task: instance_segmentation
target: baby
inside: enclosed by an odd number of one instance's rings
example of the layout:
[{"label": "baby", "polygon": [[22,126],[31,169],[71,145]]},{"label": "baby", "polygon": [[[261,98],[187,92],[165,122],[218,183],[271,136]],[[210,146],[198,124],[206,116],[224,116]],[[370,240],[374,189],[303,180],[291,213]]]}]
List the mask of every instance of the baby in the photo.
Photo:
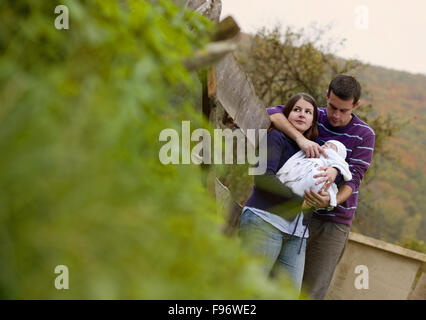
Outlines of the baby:
[{"label": "baby", "polygon": [[[345,161],[346,155],[346,147],[340,142],[336,140],[329,140],[322,146],[329,158],[325,158],[322,154],[319,158],[306,158],[305,153],[300,151],[293,155],[280,169],[277,174],[280,181],[290,188],[291,188],[294,193],[302,197],[304,196],[304,191],[312,188],[316,193],[322,188],[323,184],[315,185],[316,179],[312,177],[316,174],[320,173],[319,168],[322,167],[331,166],[339,169],[345,181],[348,181],[352,179],[352,175],[349,169],[349,164]],[[328,190],[330,197],[330,206],[336,207],[336,197],[338,190],[336,185],[334,182]]]}]

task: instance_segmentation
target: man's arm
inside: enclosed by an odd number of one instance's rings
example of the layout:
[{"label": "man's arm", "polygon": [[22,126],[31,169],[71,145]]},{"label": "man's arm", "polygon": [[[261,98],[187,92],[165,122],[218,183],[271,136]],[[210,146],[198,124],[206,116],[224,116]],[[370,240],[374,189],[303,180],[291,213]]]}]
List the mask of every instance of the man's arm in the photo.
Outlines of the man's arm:
[{"label": "man's arm", "polygon": [[361,143],[355,147],[348,161],[350,170],[352,174],[352,178],[350,181],[344,182],[344,185],[350,186],[354,192],[358,191],[362,180],[371,163],[375,144],[375,136],[373,132],[367,136],[363,136],[362,144]]},{"label": "man's arm", "polygon": [[[317,209],[322,208],[326,208],[330,206],[330,197],[328,192],[321,191],[317,194],[312,188],[309,192],[305,191],[305,201],[307,205],[313,207]],[[336,196],[337,205],[344,203],[352,194],[353,190],[349,185],[343,185],[337,190],[339,190]]]},{"label": "man's arm", "polygon": [[290,123],[283,113],[275,113],[270,115],[270,119],[274,126],[278,129],[286,134],[290,138],[295,141],[298,145],[305,153],[307,158],[318,158],[321,153],[326,157],[328,156],[323,150],[317,143],[306,138]]},{"label": "man's arm", "polygon": [[336,196],[336,200],[338,206],[339,205],[345,202],[351,195],[353,191],[353,190],[350,186],[346,185],[341,185],[343,186],[340,186],[338,190],[339,190]]},{"label": "man's arm", "polygon": [[[368,169],[372,160],[375,142],[375,136],[373,131],[370,135],[363,136],[362,143],[355,147],[348,161],[351,173],[352,173],[352,179],[343,183],[339,188],[339,191],[336,197],[337,199],[337,204],[341,204],[347,200],[353,192],[357,192],[364,175]],[[310,193],[305,191],[305,198],[309,204],[317,208],[324,208],[329,206],[329,195],[325,192],[315,193],[312,189]]]},{"label": "man's arm", "polygon": [[[318,158],[321,152],[327,159],[327,155],[323,148],[315,142],[305,138],[298,130],[294,128],[282,112],[283,108],[279,105],[280,109],[276,109],[279,107],[268,108],[268,112],[270,115],[271,122],[273,123],[276,128],[283,132],[289,137],[296,142],[301,149],[305,152],[307,158]],[[325,168],[319,168],[325,170],[320,174],[315,175],[314,178],[323,178],[318,180],[317,184],[325,183],[322,190],[327,191],[329,187],[333,184],[338,174],[338,170],[332,167],[327,167]]]},{"label": "man's arm", "polygon": [[276,128],[285,133],[288,137],[297,142],[304,139],[305,138],[288,120],[284,115],[283,113],[275,113],[270,115],[270,119]]}]

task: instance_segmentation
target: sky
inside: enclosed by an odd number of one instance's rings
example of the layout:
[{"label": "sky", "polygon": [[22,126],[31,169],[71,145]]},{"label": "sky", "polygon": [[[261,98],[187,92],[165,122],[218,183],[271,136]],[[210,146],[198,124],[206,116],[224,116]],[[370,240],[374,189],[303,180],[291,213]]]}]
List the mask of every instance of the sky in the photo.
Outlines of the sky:
[{"label": "sky", "polygon": [[331,30],[327,34],[327,38],[336,39],[346,39],[344,46],[336,52],[337,55],[346,58],[355,58],[363,62],[398,70],[426,74],[426,1],[422,0],[315,0],[222,0],[222,9],[221,20],[230,14],[237,22],[244,33],[255,33],[262,27],[272,28],[280,22],[284,31],[287,26],[308,28],[314,22],[321,26],[332,25]]}]

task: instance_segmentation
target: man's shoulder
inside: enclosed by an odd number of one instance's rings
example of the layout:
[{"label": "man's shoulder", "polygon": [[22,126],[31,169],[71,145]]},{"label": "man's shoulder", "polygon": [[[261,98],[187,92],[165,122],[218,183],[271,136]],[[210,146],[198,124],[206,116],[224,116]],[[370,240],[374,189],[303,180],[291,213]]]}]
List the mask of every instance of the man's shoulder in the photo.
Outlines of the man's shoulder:
[{"label": "man's shoulder", "polygon": [[324,107],[319,107],[318,110],[318,122],[321,123],[325,123],[327,121],[326,108]]},{"label": "man's shoulder", "polygon": [[354,128],[359,131],[359,133],[365,136],[375,136],[375,132],[374,131],[369,125],[354,114],[353,113],[354,118],[352,123]]}]

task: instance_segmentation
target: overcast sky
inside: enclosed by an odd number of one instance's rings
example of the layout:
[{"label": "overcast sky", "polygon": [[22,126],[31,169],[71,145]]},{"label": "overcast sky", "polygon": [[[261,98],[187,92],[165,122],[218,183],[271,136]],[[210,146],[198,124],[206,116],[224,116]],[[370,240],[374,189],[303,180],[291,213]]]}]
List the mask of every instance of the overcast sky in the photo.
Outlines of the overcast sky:
[{"label": "overcast sky", "polygon": [[333,27],[328,36],[337,39],[346,38],[345,47],[338,51],[338,55],[347,58],[356,58],[364,62],[399,70],[426,74],[426,0],[321,0],[323,1],[309,0],[222,0],[222,13],[221,18],[231,15],[236,19],[243,32],[254,33],[260,28],[264,26],[271,28],[279,22],[284,28],[289,25],[297,27],[308,27],[311,23],[316,22],[321,26],[331,23]]}]

